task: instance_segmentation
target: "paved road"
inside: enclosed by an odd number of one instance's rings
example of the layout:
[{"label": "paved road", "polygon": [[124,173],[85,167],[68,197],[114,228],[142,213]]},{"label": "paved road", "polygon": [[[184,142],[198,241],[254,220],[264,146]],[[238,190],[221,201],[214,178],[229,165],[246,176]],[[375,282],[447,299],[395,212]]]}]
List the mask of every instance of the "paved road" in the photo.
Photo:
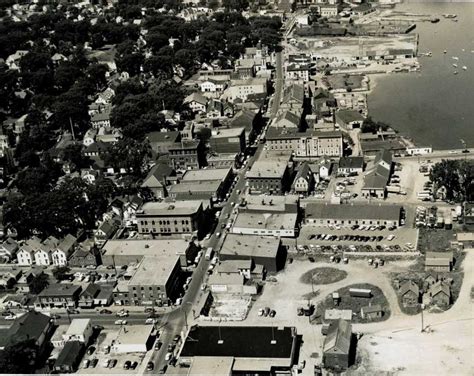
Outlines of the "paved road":
[{"label": "paved road", "polygon": [[276,64],[275,87],[275,92],[273,98],[271,111],[270,113],[271,119],[275,117],[278,111],[282,97],[283,86],[284,82],[283,69],[282,56],[282,52],[278,52],[276,55]]}]

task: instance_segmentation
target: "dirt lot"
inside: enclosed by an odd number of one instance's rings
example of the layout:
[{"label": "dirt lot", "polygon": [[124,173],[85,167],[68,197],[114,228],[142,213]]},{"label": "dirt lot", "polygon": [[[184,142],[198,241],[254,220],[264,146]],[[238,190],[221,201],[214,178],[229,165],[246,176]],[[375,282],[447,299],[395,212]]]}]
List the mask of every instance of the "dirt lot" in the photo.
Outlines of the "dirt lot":
[{"label": "dirt lot", "polygon": [[[382,290],[376,286],[368,284],[354,284],[334,291],[338,293],[341,299],[339,305],[335,306],[333,301],[332,294],[327,295],[323,301],[321,301],[316,310],[317,323],[324,321],[324,312],[329,309],[352,310],[353,314],[352,321],[354,323],[377,322],[387,320],[390,316],[390,306]],[[374,305],[380,305],[384,312],[381,318],[370,320],[362,318],[360,314],[361,312],[361,308],[368,306],[369,304]],[[355,297],[351,296],[349,292],[350,288],[369,289],[372,291],[372,298]]]}]

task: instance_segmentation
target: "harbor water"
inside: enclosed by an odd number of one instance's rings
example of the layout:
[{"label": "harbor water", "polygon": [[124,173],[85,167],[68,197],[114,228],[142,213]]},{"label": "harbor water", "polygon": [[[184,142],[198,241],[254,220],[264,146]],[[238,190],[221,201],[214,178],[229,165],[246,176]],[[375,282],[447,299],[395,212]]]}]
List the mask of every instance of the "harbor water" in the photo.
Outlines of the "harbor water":
[{"label": "harbor water", "polygon": [[[419,53],[432,52],[432,57],[420,56],[421,71],[416,73],[399,73],[375,77],[375,86],[368,99],[369,113],[375,120],[382,121],[391,125],[403,135],[412,139],[417,145],[428,146],[438,149],[461,148],[463,139],[469,147],[474,147],[474,3],[438,2],[412,2],[397,5],[397,10],[420,14],[429,14],[441,18],[439,23],[418,22],[416,28],[412,33],[419,33]],[[442,14],[457,14],[457,20],[443,18]]]}]

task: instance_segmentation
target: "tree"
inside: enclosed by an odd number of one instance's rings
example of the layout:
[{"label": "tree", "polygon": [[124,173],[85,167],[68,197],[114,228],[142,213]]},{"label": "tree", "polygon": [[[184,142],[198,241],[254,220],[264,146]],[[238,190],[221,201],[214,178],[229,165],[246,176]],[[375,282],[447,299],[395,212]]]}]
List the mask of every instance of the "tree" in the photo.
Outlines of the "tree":
[{"label": "tree", "polygon": [[151,157],[151,149],[148,142],[140,142],[128,137],[124,137],[110,148],[107,152],[104,159],[105,159],[106,164],[110,165],[116,170],[124,169],[129,173],[135,176],[141,176],[143,172],[144,166],[147,158]]},{"label": "tree", "polygon": [[454,200],[460,202],[471,199],[473,197],[474,165],[474,161],[452,160],[442,160],[442,161],[433,165],[430,171],[430,179],[434,184],[436,189],[443,187],[446,189],[446,198],[449,200]]},{"label": "tree", "polygon": [[52,272],[57,281],[61,281],[69,279],[69,273],[71,269],[69,267],[65,266],[59,266],[55,268],[54,268]]},{"label": "tree", "polygon": [[6,374],[32,374],[36,371],[35,367],[38,350],[38,348],[33,338],[13,344],[7,345],[3,351],[0,351],[0,370]]},{"label": "tree", "polygon": [[41,273],[34,277],[30,283],[29,286],[31,293],[37,295],[47,287],[49,286],[49,277],[46,273]]}]

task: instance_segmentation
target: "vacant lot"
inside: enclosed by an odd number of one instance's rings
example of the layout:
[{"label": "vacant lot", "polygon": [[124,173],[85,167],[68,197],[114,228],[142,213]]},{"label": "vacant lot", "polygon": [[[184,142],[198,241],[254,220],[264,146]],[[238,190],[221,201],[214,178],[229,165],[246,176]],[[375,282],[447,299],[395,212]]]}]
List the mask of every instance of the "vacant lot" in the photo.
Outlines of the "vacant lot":
[{"label": "vacant lot", "polygon": [[321,268],[316,268],[308,271],[303,274],[300,279],[301,282],[306,284],[323,285],[330,284],[341,281],[347,277],[347,272],[343,270],[327,267],[319,267]]},{"label": "vacant lot", "polygon": [[453,230],[437,229],[421,228],[419,232],[418,250],[421,252],[432,251],[445,251],[449,249],[451,245],[450,243],[454,238],[454,234]]},{"label": "vacant lot", "polygon": [[[332,294],[327,295],[325,299],[317,305],[316,318],[316,323],[321,323],[324,317],[324,312],[328,309],[353,310],[353,316],[352,323],[362,323],[382,321],[387,320],[390,316],[390,307],[387,299],[379,287],[369,284],[355,284],[344,287],[334,292],[339,293],[340,298],[340,302],[338,306],[335,306],[332,298]],[[360,314],[361,308],[368,306],[369,304],[374,305],[380,305],[384,312],[383,317],[371,320],[363,319]],[[349,292],[350,288],[369,289],[372,291],[372,298],[355,297],[351,296]]]}]

